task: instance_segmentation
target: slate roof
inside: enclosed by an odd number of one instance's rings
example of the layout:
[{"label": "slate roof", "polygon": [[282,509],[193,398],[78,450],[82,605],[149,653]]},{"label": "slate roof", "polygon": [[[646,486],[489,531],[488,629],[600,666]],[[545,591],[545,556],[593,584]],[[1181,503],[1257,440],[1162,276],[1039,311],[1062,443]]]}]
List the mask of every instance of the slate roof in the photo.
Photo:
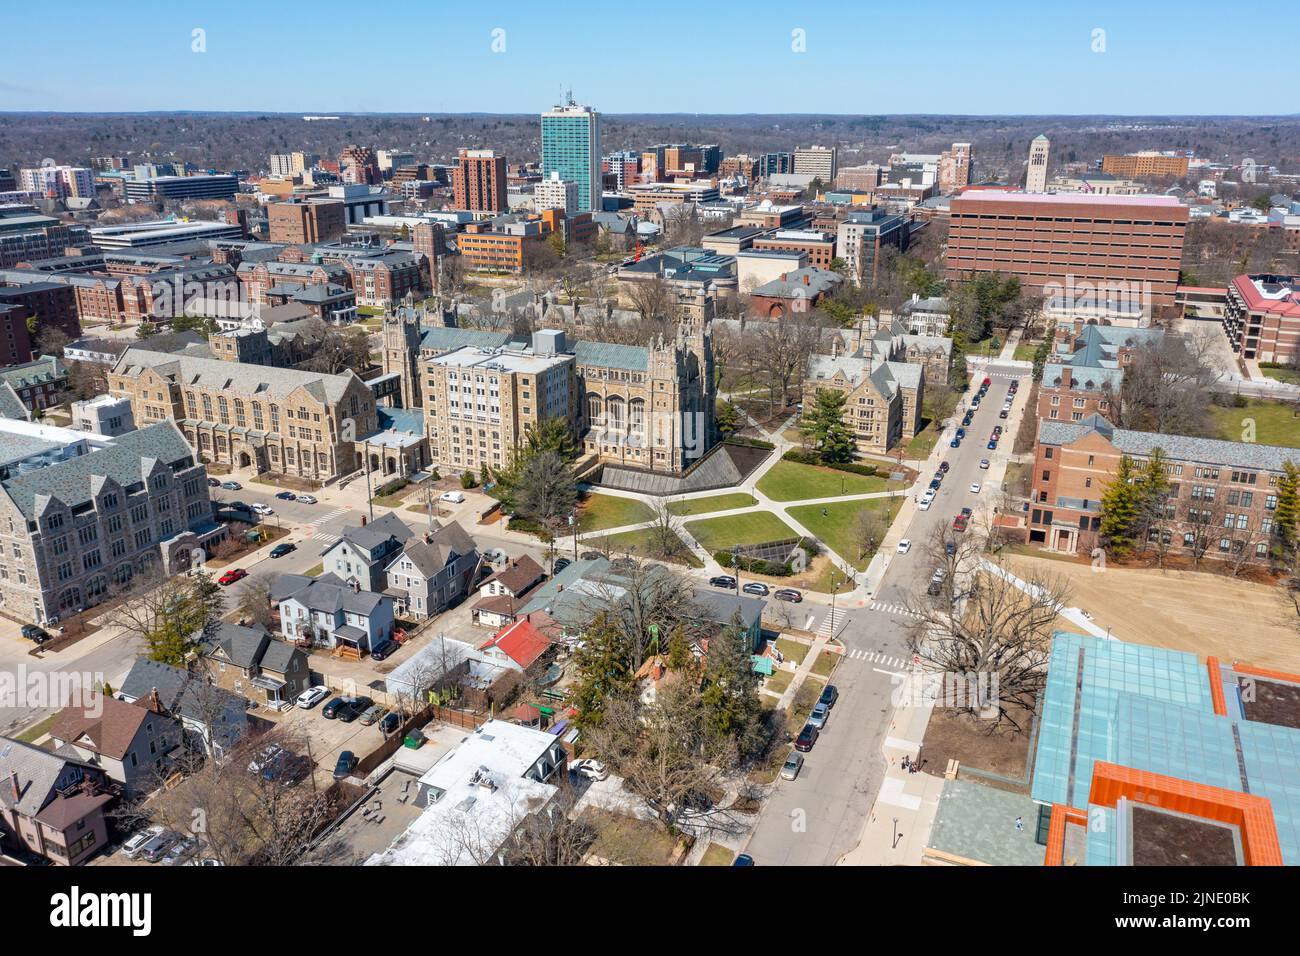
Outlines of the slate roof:
[{"label": "slate roof", "polygon": [[333,574],[325,574],[315,578],[292,574],[284,574],[273,585],[271,598],[275,601],[294,600],[311,610],[332,614],[341,610],[369,617],[384,600],[392,600],[380,594],[366,590],[354,590],[352,586]]},{"label": "slate roof", "polygon": [[572,347],[578,366],[602,367],[644,372],[648,370],[649,360],[649,350],[644,347],[611,343],[578,341]]},{"label": "slate roof", "polygon": [[137,658],[119,690],[120,695],[136,700],[147,707],[153,689],[157,690],[163,710],[169,714],[184,716],[205,726],[210,723],[216,709],[224,712],[235,709],[242,712],[246,706],[245,698],[206,682],[204,678],[182,669],[142,657]]},{"label": "slate roof", "polygon": [[[6,737],[0,737],[0,779],[5,783],[0,788],[0,804],[15,809],[24,816],[35,816],[50,800],[54,785],[68,763],[78,764],[91,769],[97,769],[88,763],[52,753],[43,749]],[[13,773],[18,774],[20,795],[15,801],[9,782]]]},{"label": "slate roof", "polygon": [[196,357],[184,354],[178,355],[157,352],[143,348],[131,348],[125,352],[114,367],[114,373],[135,377],[148,368],[173,381],[229,393],[285,398],[302,387],[321,401],[341,401],[351,381],[361,381],[351,370],[335,375]]},{"label": "slate roof", "polygon": [[147,478],[156,460],[169,466],[184,462],[193,465],[193,453],[176,424],[168,420],[118,436],[110,446],[0,482],[0,486],[25,516],[31,519],[37,515],[44,496],[52,496],[70,507],[92,501],[96,477],[108,478],[124,488]]},{"label": "slate roof", "polygon": [[404,557],[410,560],[425,578],[432,578],[449,563],[453,555],[466,556],[476,552],[476,545],[468,533],[456,522],[451,522],[434,531],[427,542],[423,537],[415,537],[407,542],[402,552],[395,557],[386,570],[392,571],[394,565]]},{"label": "slate roof", "polygon": [[30,420],[30,413],[13,388],[8,382],[0,382],[0,417],[18,420]]},{"label": "slate roof", "polygon": [[0,381],[8,384],[16,389],[26,386],[55,381],[66,376],[67,372],[66,368],[56,356],[44,356],[29,362],[10,366],[0,369]]},{"label": "slate roof", "polygon": [[1300,449],[1269,445],[1117,429],[1098,414],[1078,422],[1063,422],[1047,420],[1040,422],[1038,439],[1041,443],[1051,445],[1069,444],[1095,431],[1108,438],[1117,449],[1128,455],[1150,456],[1158,447],[1166,459],[1186,462],[1195,462],[1223,467],[1254,468],[1281,473],[1287,460],[1300,464]]},{"label": "slate roof", "polygon": [[[791,298],[802,295],[811,297],[828,293],[843,282],[843,278],[836,273],[810,266],[789,271],[784,279],[778,278],[758,286],[750,293],[754,296],[778,298]],[[804,283],[805,275],[809,281]]]},{"label": "slate roof", "polygon": [[407,541],[415,534],[395,513],[390,512],[384,516],[363,526],[350,526],[343,528],[340,534],[340,540],[346,540],[367,552],[371,552],[394,536],[400,544]]},{"label": "slate roof", "polygon": [[224,651],[225,657],[235,666],[247,669],[254,667],[260,660],[262,647],[269,638],[263,629],[246,627],[231,623],[222,623],[213,638],[204,649],[204,654],[210,654],[219,648]]}]

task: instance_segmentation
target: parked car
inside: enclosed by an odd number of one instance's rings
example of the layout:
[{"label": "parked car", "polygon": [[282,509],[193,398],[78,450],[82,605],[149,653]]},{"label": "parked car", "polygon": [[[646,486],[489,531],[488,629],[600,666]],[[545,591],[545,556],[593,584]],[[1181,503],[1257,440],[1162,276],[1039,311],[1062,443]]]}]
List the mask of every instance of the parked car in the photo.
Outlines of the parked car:
[{"label": "parked car", "polygon": [[401,724],[401,715],[395,711],[390,711],[379,721],[379,728],[382,735],[386,738],[390,736],[398,730]]},{"label": "parked car", "polygon": [[780,775],[783,779],[790,780],[796,780],[804,761],[803,754],[792,751],[787,758],[780,771]]},{"label": "parked car", "polygon": [[1005,408],[1000,411],[999,416],[1000,419],[1007,419],[1009,416],[1009,411]]},{"label": "parked car", "polygon": [[462,492],[453,490],[441,493],[439,500],[445,502],[460,504],[465,502],[466,498]]},{"label": "parked car", "polygon": [[206,480],[209,487],[220,487],[221,483],[218,479],[210,477]]},{"label": "parked car", "polygon": [[741,866],[754,866],[756,861],[748,854],[739,854],[732,862],[732,867]]},{"label": "parked car", "polygon": [[838,691],[835,685],[829,684],[825,686],[819,699],[819,703],[823,703],[829,708],[833,708],[838,698]]},{"label": "parked car", "polygon": [[296,544],[285,542],[275,546],[270,553],[270,558],[280,558],[296,550]]},{"label": "parked car", "polygon": [[171,847],[162,861],[165,865],[176,865],[181,864],[196,852],[199,846],[198,840],[191,835],[180,840]]},{"label": "parked car", "polygon": [[969,517],[965,515],[959,515],[954,518],[952,526],[953,530],[960,532],[966,532],[969,521]]},{"label": "parked car", "polygon": [[235,491],[242,490],[242,486],[239,482],[231,480],[220,482],[220,488],[229,491]]},{"label": "parked car", "polygon": [[165,830],[147,842],[140,850],[138,857],[150,863],[156,863],[160,861],[171,847],[180,839],[179,834],[169,830]]},{"label": "parked car", "polygon": [[343,779],[349,776],[358,763],[357,759],[354,753],[349,750],[344,750],[340,755],[336,762],[333,775],[335,779]]},{"label": "parked car", "polygon": [[960,512],[960,514],[968,519],[972,517],[973,513],[973,509],[969,507],[963,507]]},{"label": "parked car", "polygon": [[995,450],[997,447],[997,441],[998,440],[994,439],[987,442],[987,448],[990,450]]},{"label": "parked car", "polygon": [[141,852],[142,848],[155,838],[161,835],[166,831],[166,827],[159,825],[153,825],[132,835],[122,846],[121,850],[126,858],[133,859]]},{"label": "parked car", "polygon": [[927,491],[918,502],[918,509],[924,511],[929,510],[933,501],[933,492]]},{"label": "parked car", "polygon": [[951,448],[959,448],[961,443],[961,439],[955,437],[950,441],[949,446]]},{"label": "parked car", "polygon": [[329,689],[322,685],[317,685],[307,689],[297,696],[295,703],[298,708],[305,709],[310,709],[329,696]]},{"label": "parked car", "polygon": [[809,723],[819,730],[824,729],[829,713],[830,708],[819,702],[814,707],[809,718]]},{"label": "parked car", "polygon": [[222,575],[218,580],[219,585],[226,586],[236,583],[248,576],[248,572],[242,569],[236,568],[228,571]]},{"label": "parked car", "polygon": [[976,494],[978,495],[981,491],[981,483],[975,482],[971,484],[969,489],[972,494]]},{"label": "parked car", "polygon": [[571,771],[578,775],[590,780],[599,781],[607,779],[609,775],[609,770],[603,763],[592,758],[588,758],[577,761],[570,766]]},{"label": "parked car", "polygon": [[909,552],[911,545],[910,539],[904,538],[899,541],[896,550],[898,554],[906,554]]},{"label": "parked car", "polygon": [[981,385],[982,388],[986,388],[991,385],[991,377],[987,376],[983,378]]},{"label": "parked car", "polygon": [[774,591],[773,595],[776,599],[792,603],[801,603],[803,599],[801,592],[796,589],[790,588],[779,588]]},{"label": "parked car", "polygon": [[492,548],[483,552],[482,555],[485,561],[493,565],[505,563],[509,560],[508,555],[503,549],[497,548]]},{"label": "parked car", "polygon": [[747,594],[762,596],[766,596],[770,593],[770,589],[767,585],[760,582],[748,582],[742,587],[742,591]]},{"label": "parked car", "polygon": [[558,558],[553,565],[553,574],[557,574],[572,564],[572,560],[565,558]]},{"label": "parked car", "polygon": [[988,458],[983,458],[980,460],[979,467],[980,469],[987,470],[990,466],[990,462]]},{"label": "parked car", "polygon": [[24,624],[21,628],[21,634],[23,638],[33,641],[38,644],[43,643],[51,636],[42,628],[35,624]]},{"label": "parked car", "polygon": [[709,584],[712,586],[727,589],[734,589],[737,583],[735,577],[724,575],[718,575],[709,579]]},{"label": "parked car", "polygon": [[296,496],[296,500],[300,503],[312,505],[317,504],[318,500],[315,496],[308,494],[300,494]]},{"label": "parked car", "polygon": [[939,468],[939,472],[946,474],[950,469],[950,464],[946,459],[940,463]]},{"label": "parked car", "polygon": [[581,553],[581,558],[584,560],[594,560],[604,556],[599,552],[591,551]]},{"label": "parked car", "polygon": [[956,543],[957,542],[950,540],[945,543],[945,554],[951,556],[956,553]]},{"label": "parked car", "polygon": [[268,506],[262,503],[253,503],[250,507],[253,512],[261,516],[269,516],[274,514],[274,511]]},{"label": "parked car", "polygon": [[394,641],[389,640],[377,646],[372,648],[370,654],[372,659],[376,661],[383,661],[395,651],[399,645]]},{"label": "parked car", "polygon": [[337,718],[345,723],[350,723],[366,712],[374,703],[370,698],[366,697],[349,698],[347,705],[338,711]]},{"label": "parked car", "polygon": [[941,485],[941,479],[936,478],[931,480],[928,486],[930,490],[937,490]]},{"label": "parked car", "polygon": [[818,729],[810,723],[805,725],[796,739],[794,746],[795,749],[802,752],[807,752],[811,750],[815,744],[818,736]]},{"label": "parked car", "polygon": [[280,500],[290,501],[294,501],[298,498],[294,492],[286,490],[276,494],[275,497]]},{"label": "parked car", "polygon": [[992,433],[992,437],[998,439],[1002,436],[1003,430],[1002,426],[998,425],[994,427]]},{"label": "parked car", "polygon": [[360,722],[365,726],[376,724],[386,712],[386,708],[381,705],[373,704],[364,711],[360,716]]}]

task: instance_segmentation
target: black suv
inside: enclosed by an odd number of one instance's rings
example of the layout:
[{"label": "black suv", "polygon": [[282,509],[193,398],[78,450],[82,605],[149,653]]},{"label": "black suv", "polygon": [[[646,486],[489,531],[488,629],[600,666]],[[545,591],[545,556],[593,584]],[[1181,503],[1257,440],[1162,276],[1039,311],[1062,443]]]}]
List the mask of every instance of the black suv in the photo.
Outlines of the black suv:
[{"label": "black suv", "polygon": [[737,583],[735,578],[731,576],[721,575],[710,578],[709,583],[711,586],[730,589],[735,589]]}]

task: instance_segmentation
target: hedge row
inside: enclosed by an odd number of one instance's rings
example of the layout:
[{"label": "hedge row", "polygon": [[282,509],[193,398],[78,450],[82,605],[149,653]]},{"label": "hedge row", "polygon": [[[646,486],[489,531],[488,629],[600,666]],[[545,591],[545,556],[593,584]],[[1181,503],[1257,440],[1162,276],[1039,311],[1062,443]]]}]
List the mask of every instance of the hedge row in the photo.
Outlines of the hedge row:
[{"label": "hedge row", "polygon": [[727,551],[719,551],[714,554],[715,558],[723,568],[733,568],[738,564],[741,571],[775,577],[788,577],[794,574],[793,569],[789,563],[779,563],[753,558],[739,557],[738,562],[734,562],[732,553]]},{"label": "hedge row", "polygon": [[877,467],[853,462],[839,463],[831,463],[823,461],[816,453],[802,451],[798,449],[791,449],[782,456],[783,460],[802,464],[819,466],[854,474],[869,477],[879,476],[881,472]]}]

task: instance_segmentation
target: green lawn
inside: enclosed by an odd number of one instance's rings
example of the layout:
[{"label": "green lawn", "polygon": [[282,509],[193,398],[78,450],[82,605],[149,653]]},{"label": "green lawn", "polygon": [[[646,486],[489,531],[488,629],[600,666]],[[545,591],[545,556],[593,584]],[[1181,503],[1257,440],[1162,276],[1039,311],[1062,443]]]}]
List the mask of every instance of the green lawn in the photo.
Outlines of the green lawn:
[{"label": "green lawn", "polygon": [[1261,372],[1267,377],[1290,384],[1296,384],[1300,385],[1300,370],[1287,368],[1270,368],[1261,366]]},{"label": "green lawn", "polygon": [[790,684],[794,676],[794,672],[783,670],[775,670],[771,677],[766,678],[763,684],[764,689],[774,694],[779,695],[783,694]]},{"label": "green lawn", "polygon": [[1017,345],[1014,351],[1014,359],[1018,361],[1026,361],[1033,362],[1038,348],[1038,344],[1030,344],[1022,343]]},{"label": "green lawn", "polygon": [[839,662],[842,655],[829,650],[823,650],[812,666],[811,670],[811,674],[822,677],[828,677]]},{"label": "green lawn", "polygon": [[885,511],[885,526],[892,522],[901,506],[902,496],[850,502],[838,502],[827,505],[810,505],[787,508],[789,515],[811,531],[832,550],[842,557],[850,561],[860,570],[866,570],[873,553],[867,553],[859,557],[859,544],[856,538],[857,515],[865,510]]},{"label": "green lawn", "polygon": [[584,538],[581,543],[582,547],[603,551],[607,542],[612,555],[630,553],[633,548],[639,557],[663,560],[695,568],[703,567],[703,564],[679,537],[680,548],[670,556],[657,554],[651,546],[651,529],[639,529],[596,538]]},{"label": "green lawn", "polygon": [[29,727],[21,733],[15,738],[25,743],[34,745],[36,741],[48,733],[58,714],[54,714]]},{"label": "green lawn", "polygon": [[637,500],[608,495],[592,494],[581,504],[579,512],[579,530],[585,533],[649,521],[655,518],[652,510],[645,504]]},{"label": "green lawn", "polygon": [[810,649],[810,645],[787,638],[777,638],[777,648],[786,660],[790,661],[797,666],[801,663]]},{"label": "green lawn", "polygon": [[1220,438],[1237,442],[1249,440],[1249,430],[1253,425],[1254,433],[1253,440],[1261,444],[1300,447],[1300,418],[1296,414],[1297,408],[1293,405],[1266,399],[1249,399],[1246,406],[1225,408],[1213,404],[1210,409]]},{"label": "green lawn", "polygon": [[818,466],[808,465],[783,460],[776,463],[758,482],[757,489],[775,501],[789,501],[836,496],[843,494],[858,494],[884,491],[888,485],[886,479],[879,477],[869,477]]},{"label": "green lawn", "polygon": [[735,852],[724,846],[714,843],[710,843],[700,861],[699,866],[731,866],[736,856]]},{"label": "green lawn", "polygon": [[737,492],[690,499],[684,499],[669,502],[668,509],[671,514],[678,516],[688,516],[749,507],[757,504],[757,499],[746,493]]},{"label": "green lawn", "polygon": [[798,534],[778,517],[770,512],[763,511],[697,520],[686,524],[686,530],[708,551],[728,550],[734,545],[749,545],[799,538]]},{"label": "green lawn", "polygon": [[940,431],[938,424],[932,420],[909,441],[906,447],[906,458],[913,460],[922,460],[928,457],[932,451],[939,437]]}]

